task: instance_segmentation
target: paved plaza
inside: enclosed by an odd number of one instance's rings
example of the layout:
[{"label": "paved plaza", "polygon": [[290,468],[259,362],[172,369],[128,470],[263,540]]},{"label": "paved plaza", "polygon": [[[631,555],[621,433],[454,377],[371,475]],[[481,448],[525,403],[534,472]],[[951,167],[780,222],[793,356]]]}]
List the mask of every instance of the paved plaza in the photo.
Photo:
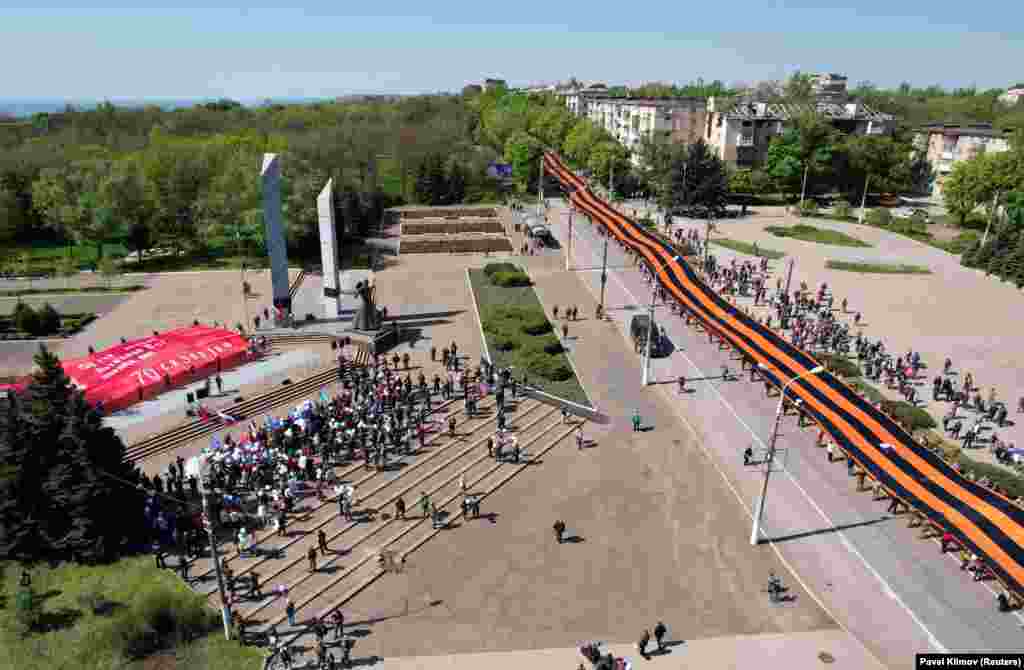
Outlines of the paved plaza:
[{"label": "paved plaza", "polygon": [[[678,645],[650,662],[664,668],[739,668],[758,662],[794,668],[822,667],[824,653],[835,668],[911,667],[915,651],[1018,649],[1024,616],[997,614],[991,590],[970,580],[958,567],[867,493],[858,493],[844,466],[828,463],[809,430],[799,430],[793,417],[784,420],[779,442],[785,453],[785,471],[772,475],[762,544],[749,546],[751,511],[763,474],[741,463],[744,447],[763,448],[770,430],[775,403],[739,374],[739,362],[660,306],[656,318],[667,327],[674,352],[653,362],[654,385],[640,386],[640,359],[627,335],[628,321],[650,301],[650,289],[616,245],[609,245],[608,319],[596,320],[602,241],[591,225],[576,219],[571,272],[564,269],[568,244],[567,211],[555,205],[548,214],[560,246],[530,255],[420,254],[392,259],[374,275],[378,301],[413,337],[397,347],[430,377],[442,367],[429,353],[457,341],[464,363],[476,364],[485,348],[465,269],[507,259],[527,267],[544,308],[578,306],[581,317],[562,341],[592,402],[611,422],[585,426],[586,449],[566,438],[486,498],[481,521],[458,522],[412,552],[403,573],[386,575],[348,596],[341,589],[313,599],[309,612],[345,596],[344,613],[358,639],[353,656],[364,663],[381,659],[398,668],[512,667],[575,668],[582,659],[576,647],[595,639],[638,664],[634,641],[661,619]],[[719,234],[785,251],[797,262],[793,282],[827,283],[866,317],[865,335],[884,337],[890,350],[920,349],[933,366],[950,354],[959,370],[966,363],[982,384],[1015,394],[1022,366],[1010,353],[1021,341],[1010,328],[1011,315],[994,308],[1008,287],[935,257],[901,260],[932,266],[932,277],[872,277],[825,270],[823,258],[847,258],[826,247],[772,237],[762,229],[771,219],[754,218],[721,224]],[[248,274],[258,298],[243,308],[237,272],[147,276],[148,288],[111,305],[109,314],[58,348],[66,357],[197,320],[235,325],[270,301],[269,272]],[[211,401],[213,407],[269,388],[331,356],[325,344],[303,344],[266,365],[227,373],[231,392]],[[119,430],[128,442],[181,423],[179,396],[172,393],[123,417]],[[854,234],[879,246],[850,253],[910,254],[882,231],[867,228]],[[771,604],[765,591],[770,573],[780,574],[791,599]],[[316,306],[321,278],[311,275],[296,297],[297,304]],[[305,325],[299,331],[342,332],[346,320]],[[573,541],[556,545],[550,527],[562,518]],[[967,319],[943,319],[947,295]],[[681,374],[691,379],[692,393],[679,394],[673,381]],[[206,436],[179,451],[186,459],[210,442]],[[166,466],[170,455],[144,463],[150,474]],[[336,559],[342,572],[367,550]],[[629,417],[638,411],[645,430],[633,433]],[[771,264],[772,280],[783,271],[788,258]],[[732,369],[733,379],[721,380],[722,365]],[[306,634],[297,643],[308,650],[313,636]],[[941,351],[958,342],[960,355]]]}]

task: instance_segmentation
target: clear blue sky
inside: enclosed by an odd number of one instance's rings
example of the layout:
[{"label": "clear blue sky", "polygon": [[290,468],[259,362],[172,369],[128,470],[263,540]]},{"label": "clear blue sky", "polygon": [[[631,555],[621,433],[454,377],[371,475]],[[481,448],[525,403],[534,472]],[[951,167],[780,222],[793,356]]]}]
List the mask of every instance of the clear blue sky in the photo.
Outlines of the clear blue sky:
[{"label": "clear blue sky", "polygon": [[1010,0],[967,3],[948,0],[862,0],[847,8],[818,7],[807,0],[764,0],[636,2],[521,0],[506,2],[478,0],[362,2],[306,2],[304,7],[279,8],[258,2],[247,8],[212,7],[190,0],[166,8],[138,0],[89,9],[70,2],[43,8],[0,8],[1,98],[113,99],[227,97],[246,100],[290,96],[324,97],[349,93],[409,93],[460,89],[463,84],[493,75],[520,84],[569,78],[627,84],[658,79],[683,82],[699,77],[744,82],[784,77],[795,69],[847,73],[852,84],[863,79],[890,86],[906,80],[918,85],[1002,87],[1024,79],[1024,1]]}]

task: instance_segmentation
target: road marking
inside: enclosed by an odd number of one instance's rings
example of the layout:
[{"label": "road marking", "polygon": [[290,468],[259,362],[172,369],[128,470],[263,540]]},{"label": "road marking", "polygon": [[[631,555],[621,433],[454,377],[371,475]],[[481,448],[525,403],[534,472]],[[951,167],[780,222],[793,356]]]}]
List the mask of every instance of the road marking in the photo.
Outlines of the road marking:
[{"label": "road marking", "polygon": [[[887,594],[899,603],[917,625],[924,632],[935,649],[942,653],[947,653],[947,650],[907,604],[896,593],[884,578],[850,542],[843,531],[837,530],[836,532],[844,546],[855,555],[881,584]],[[725,399],[714,385],[708,384],[721,403],[728,409],[738,421],[762,447],[767,447],[761,439],[740,416],[729,402]],[[796,480],[788,470],[783,470],[789,479],[827,524],[833,527],[837,526],[824,512],[802,486],[798,484]],[[610,274],[635,304],[642,304],[630,290],[626,287],[618,276],[618,271]],[[702,378],[706,375],[680,348],[679,352],[691,367],[696,370]],[[747,510],[746,503],[733,487],[729,484],[744,510]],[[775,546],[775,543],[768,539],[769,544],[773,547],[781,559],[781,554]],[[586,242],[590,255],[594,255],[593,247]],[[802,581],[800,582],[809,593],[813,593]],[[791,572],[796,576],[796,572],[787,564]],[[720,474],[728,481],[724,473],[719,469]],[[675,410],[676,403],[670,403]],[[753,514],[748,512],[749,516],[753,519]],[[708,450],[702,443],[702,449]],[[828,613],[828,609],[823,606],[824,610]],[[815,596],[816,600],[821,604],[820,600]],[[839,622],[834,615],[832,618]]]}]

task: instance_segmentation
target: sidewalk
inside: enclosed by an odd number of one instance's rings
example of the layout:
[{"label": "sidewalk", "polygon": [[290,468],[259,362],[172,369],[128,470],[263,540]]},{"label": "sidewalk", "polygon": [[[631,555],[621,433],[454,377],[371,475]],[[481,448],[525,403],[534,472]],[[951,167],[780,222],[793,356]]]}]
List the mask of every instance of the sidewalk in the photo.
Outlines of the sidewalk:
[{"label": "sidewalk", "polygon": [[[682,640],[674,638],[670,632],[666,637],[666,653],[652,655],[649,662],[639,656],[635,644],[611,644],[603,648],[608,652],[628,660],[635,670],[649,666],[657,670],[746,670],[750,668],[797,670],[819,670],[824,667],[840,670],[870,670],[882,667],[864,651],[864,647],[849,635],[836,629],[779,635],[758,635]],[[592,667],[584,659],[577,648],[550,648],[524,651],[477,653],[441,656],[397,657],[384,660],[387,667],[396,670],[501,670],[517,668],[530,668],[534,670],[571,670],[583,662],[585,668]],[[655,649],[653,639],[647,651]]]}]

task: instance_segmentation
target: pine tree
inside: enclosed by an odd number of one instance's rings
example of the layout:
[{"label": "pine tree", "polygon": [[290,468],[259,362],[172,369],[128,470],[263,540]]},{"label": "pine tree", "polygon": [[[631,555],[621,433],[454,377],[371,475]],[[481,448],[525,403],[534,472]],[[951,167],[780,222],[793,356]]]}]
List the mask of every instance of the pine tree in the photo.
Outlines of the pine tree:
[{"label": "pine tree", "polygon": [[40,471],[31,444],[25,437],[20,405],[17,396],[12,395],[10,401],[0,401],[4,405],[0,414],[0,557],[31,562],[42,554],[43,543],[40,534],[41,519],[39,487]]},{"label": "pine tree", "polygon": [[436,206],[446,204],[446,200],[448,195],[448,181],[445,172],[443,157],[439,154],[433,154],[428,165],[429,200],[429,204]]},{"label": "pine tree", "polygon": [[461,204],[465,198],[466,190],[466,178],[462,168],[457,162],[452,162],[450,166],[447,178],[448,193],[446,199],[448,204]]},{"label": "pine tree", "polygon": [[1019,231],[1018,238],[1016,244],[1008,260],[1004,270],[1006,273],[1005,280],[1014,282],[1018,289],[1024,287],[1024,231]]},{"label": "pine tree", "polygon": [[1003,225],[998,230],[992,243],[992,256],[988,259],[987,270],[987,274],[993,274],[1001,278],[1005,278],[1005,264],[1014,249],[1017,235],[1009,225]]},{"label": "pine tree", "polygon": [[417,202],[423,204],[430,204],[431,195],[429,173],[429,166],[430,156],[427,156],[420,164],[417,169],[417,172],[414,184],[414,194]]},{"label": "pine tree", "polygon": [[125,447],[112,429],[103,426],[102,418],[71,385],[57,358],[42,345],[35,359],[37,369],[22,401],[9,407],[0,432],[0,454],[3,458],[2,494],[5,501],[0,506],[0,556],[28,562],[47,560],[103,561],[113,559],[125,541],[139,540],[142,530],[142,494],[133,486],[138,480],[138,470],[124,462]]}]

